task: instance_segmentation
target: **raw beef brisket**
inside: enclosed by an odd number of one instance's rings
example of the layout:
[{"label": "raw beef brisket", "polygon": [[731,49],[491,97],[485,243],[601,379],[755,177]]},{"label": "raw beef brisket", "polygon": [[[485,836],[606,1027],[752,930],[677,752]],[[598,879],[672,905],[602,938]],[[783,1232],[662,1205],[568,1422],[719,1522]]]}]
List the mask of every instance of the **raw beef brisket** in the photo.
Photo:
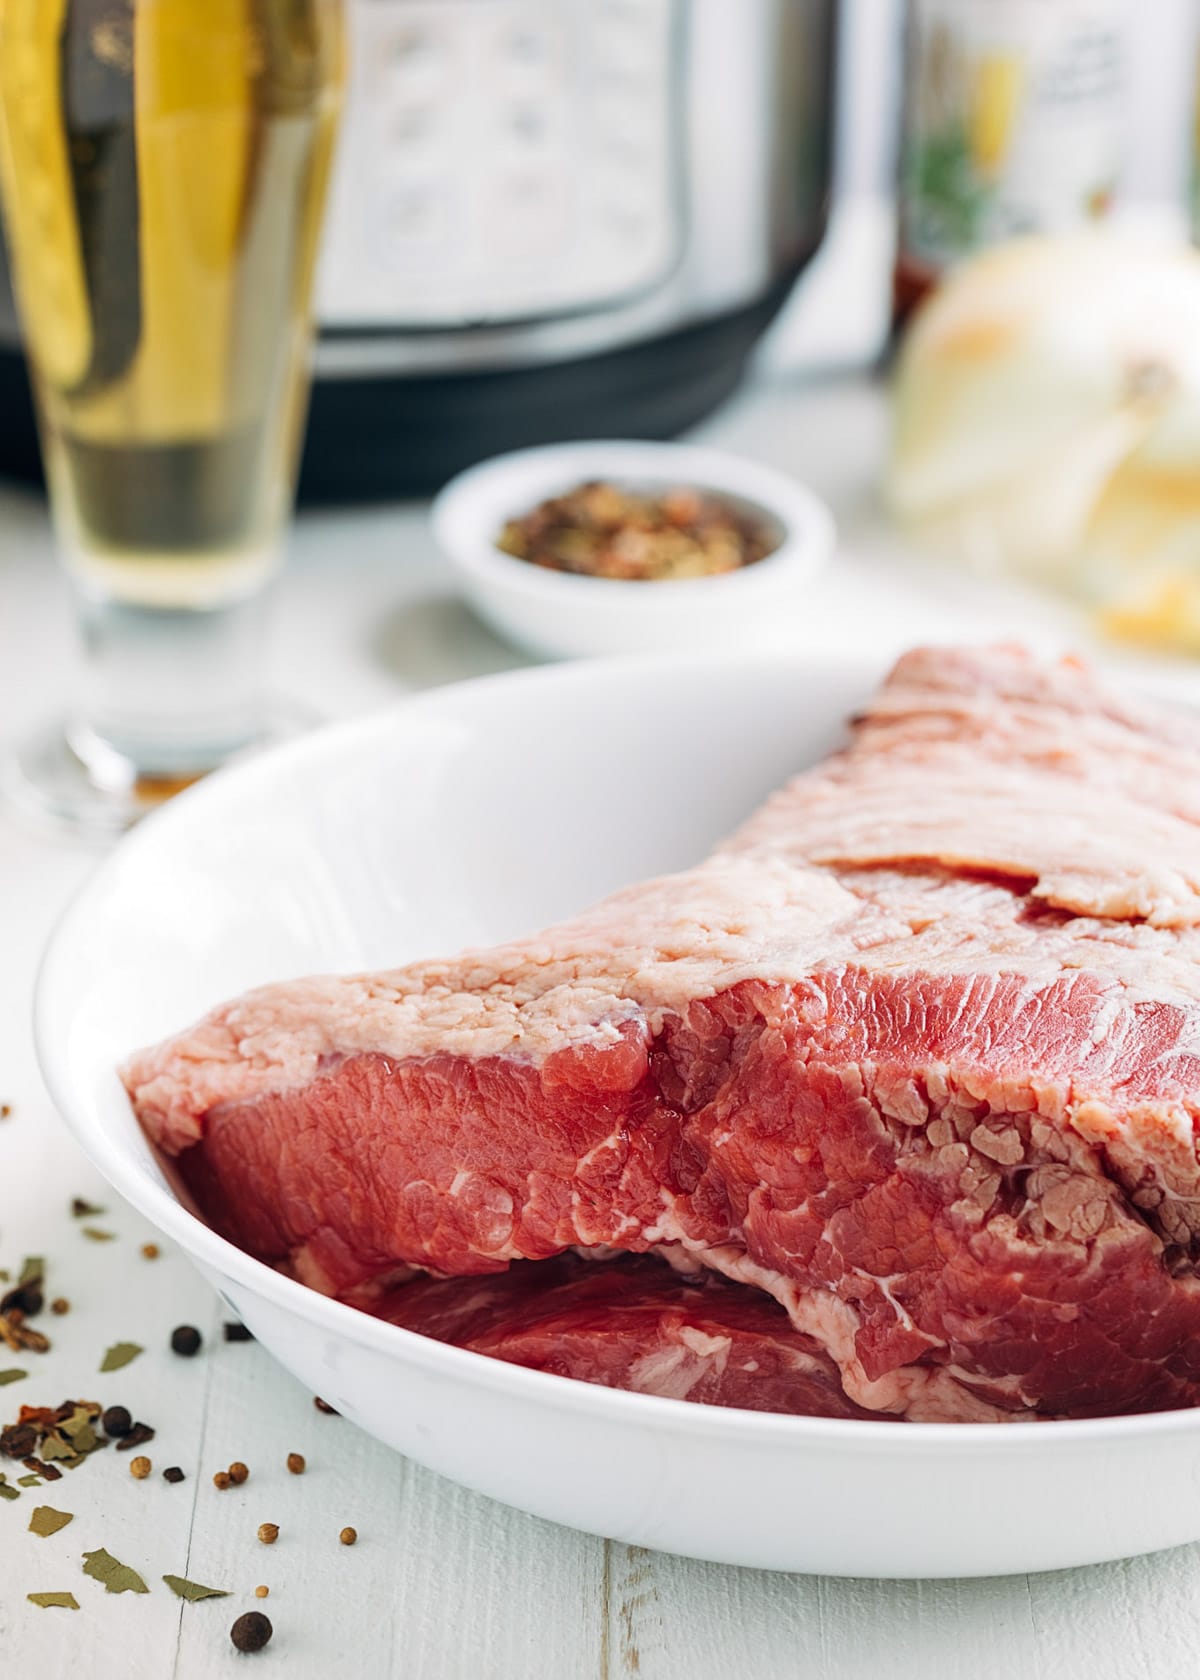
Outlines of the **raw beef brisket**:
[{"label": "raw beef brisket", "polygon": [[920,650],[903,659],[838,756],[797,778],[702,866],[619,894],[571,922],[516,944],[381,975],[296,982],[260,989],[129,1064],[123,1077],[146,1132],[172,1155],[207,1218],[236,1242],[320,1288],[397,1315],[388,1288],[411,1267],[448,1277],[503,1273],[513,1260],[547,1260],[568,1250],[662,1252],[775,1297],[801,1338],[834,1362],[850,1409],[918,1420],[1095,1414],[1200,1403],[1200,1182],[1195,1133],[1200,1066],[1200,744],[1182,716],[1115,698],[1070,660],[1050,667],[1005,650]]}]

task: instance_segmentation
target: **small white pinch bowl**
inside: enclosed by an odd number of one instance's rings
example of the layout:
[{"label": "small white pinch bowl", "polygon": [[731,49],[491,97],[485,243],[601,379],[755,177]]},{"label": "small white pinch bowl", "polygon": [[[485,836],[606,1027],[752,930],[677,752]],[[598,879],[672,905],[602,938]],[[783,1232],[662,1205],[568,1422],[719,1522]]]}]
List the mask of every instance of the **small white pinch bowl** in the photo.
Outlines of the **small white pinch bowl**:
[{"label": "small white pinch bowl", "polygon": [[[834,554],[835,526],[827,506],[810,490],[788,474],[728,452],[684,444],[618,441],[587,441],[527,449],[495,457],[461,473],[435,499],[432,514],[435,537],[473,608],[498,634],[535,656],[552,658],[674,651],[719,651],[784,644],[800,635],[816,584]],[[708,578],[662,581],[625,581],[556,572],[508,555],[496,545],[504,523],[585,482],[599,480],[648,491],[687,487],[718,495],[761,517],[779,536],[778,546],[765,558],[737,571]]]}]

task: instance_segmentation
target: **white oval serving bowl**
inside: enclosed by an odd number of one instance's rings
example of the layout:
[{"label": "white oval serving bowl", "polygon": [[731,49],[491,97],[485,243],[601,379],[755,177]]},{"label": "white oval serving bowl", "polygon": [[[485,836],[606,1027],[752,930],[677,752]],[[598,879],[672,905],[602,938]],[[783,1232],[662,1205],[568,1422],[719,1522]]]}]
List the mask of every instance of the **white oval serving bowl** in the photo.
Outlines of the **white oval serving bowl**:
[{"label": "white oval serving bowl", "polygon": [[[720,450],[670,443],[595,441],[530,448],[490,459],[458,475],[433,502],[434,535],[474,609],[500,634],[533,654],[552,658],[677,651],[718,651],[783,643],[800,635],[815,582],[832,557],[836,532],[829,510],[810,490],[783,472]],[[591,479],[660,490],[682,485],[720,494],[763,515],[781,534],[779,546],[762,560],[733,573],[692,580],[632,582],[556,572],[510,556],[495,545],[504,523]]]},{"label": "white oval serving bowl", "polygon": [[857,1576],[960,1576],[1048,1569],[1111,1559],[1200,1538],[1200,1411],[1063,1423],[928,1425],[806,1419],[724,1410],[591,1387],[438,1344],[321,1297],[230,1246],[179,1202],[132,1117],[113,1068],[127,1052],[189,1022],[209,1005],[260,981],[314,971],[382,966],[529,931],[632,879],[695,861],[789,773],[826,753],[881,672],[878,667],[756,657],[612,662],[525,672],[434,692],[374,716],[322,731],[211,779],[148,821],[105,863],[62,918],[44,960],[36,998],[36,1034],[46,1080],[81,1144],[114,1186],[183,1248],[279,1361],[366,1431],[448,1476],[537,1515],[641,1545],[739,1564]]}]

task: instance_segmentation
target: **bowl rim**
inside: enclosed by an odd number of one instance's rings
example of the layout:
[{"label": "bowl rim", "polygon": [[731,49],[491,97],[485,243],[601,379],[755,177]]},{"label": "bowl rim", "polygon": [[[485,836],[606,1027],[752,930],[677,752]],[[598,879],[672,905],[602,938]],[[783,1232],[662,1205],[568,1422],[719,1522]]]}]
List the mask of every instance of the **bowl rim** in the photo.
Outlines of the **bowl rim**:
[{"label": "bowl rim", "polygon": [[[279,1310],[295,1313],[328,1334],[480,1388],[619,1426],[669,1429],[709,1439],[788,1450],[820,1444],[830,1450],[941,1454],[1039,1452],[1043,1446],[1061,1449],[1200,1430],[1200,1407],[1082,1419],[1015,1419],[1005,1422],[900,1422],[894,1419],[832,1419],[719,1407],[604,1387],[521,1367],[406,1330],[318,1292],[239,1249],[187,1209],[171,1190],[150,1177],[66,1076],[67,1058],[58,1056],[55,1001],[61,972],[69,967],[73,930],[138,854],[205,805],[220,805],[263,774],[307,760],[340,759],[399,716],[488,695],[496,686],[549,687],[618,681],[633,669],[705,671],[715,666],[760,669],[765,662],[794,667],[794,653],[688,653],[627,655],[501,672],[403,697],[390,705],[329,724],[218,773],[180,794],[127,835],[73,893],[55,921],[38,965],[33,994],[33,1030],[38,1059],[51,1098],[83,1152],[120,1194],[202,1266],[214,1268]],[[844,673],[860,665],[866,682],[879,672],[879,659],[829,656],[808,661]]]},{"label": "bowl rim", "polygon": [[[780,469],[731,452],[702,445],[641,440],[599,439],[524,448],[493,456],[458,473],[436,496],[429,511],[436,545],[461,572],[479,582],[571,608],[579,607],[581,593],[593,608],[603,602],[650,612],[707,602],[720,612],[730,609],[732,594],[768,594],[800,575],[815,579],[832,559],[837,529],[830,508],[805,483]],[[628,478],[638,475],[643,483],[669,485],[681,483],[746,503],[777,526],[782,536],[776,548],[752,565],[712,577],[662,580],[611,579],[550,570],[508,554],[496,546],[494,500],[509,481],[520,481],[526,488],[518,500],[532,505],[591,476]],[[604,464],[622,461],[646,466]],[[647,586],[666,583],[665,591]]]}]

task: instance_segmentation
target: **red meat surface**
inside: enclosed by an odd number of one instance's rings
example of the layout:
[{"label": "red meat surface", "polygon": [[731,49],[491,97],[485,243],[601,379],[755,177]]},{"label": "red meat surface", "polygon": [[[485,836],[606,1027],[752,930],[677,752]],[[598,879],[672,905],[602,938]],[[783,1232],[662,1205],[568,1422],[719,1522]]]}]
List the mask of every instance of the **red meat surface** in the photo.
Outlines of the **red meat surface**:
[{"label": "red meat surface", "polygon": [[[574,1250],[667,1251],[772,1297],[837,1370],[847,1402],[874,1415],[953,1420],[1110,1413],[1200,1402],[1200,1181],[1195,1132],[1200,1069],[1200,745],[1188,719],[1113,696],[1073,661],[1048,666],[1003,650],[923,650],[905,657],[836,757],[797,778],[702,866],[622,893],[571,922],[510,946],[379,975],[287,983],[251,994],[127,1065],[125,1083],[149,1137],[172,1155],[204,1214],[237,1243],[324,1290],[370,1304],[412,1267],[449,1277],[479,1277]],[[592,1370],[605,1369],[604,1328],[595,1323]]]},{"label": "red meat surface", "polygon": [[719,1406],[839,1418],[872,1416],[845,1398],[837,1367],[814,1340],[794,1330],[784,1309],[760,1291],[728,1282],[710,1271],[681,1276],[656,1258],[625,1256],[601,1265],[565,1255],[539,1263],[517,1262],[506,1272],[482,1278],[446,1279],[421,1278],[388,1291],[371,1309],[378,1317],[433,1338],[532,1369],[610,1387]]}]

